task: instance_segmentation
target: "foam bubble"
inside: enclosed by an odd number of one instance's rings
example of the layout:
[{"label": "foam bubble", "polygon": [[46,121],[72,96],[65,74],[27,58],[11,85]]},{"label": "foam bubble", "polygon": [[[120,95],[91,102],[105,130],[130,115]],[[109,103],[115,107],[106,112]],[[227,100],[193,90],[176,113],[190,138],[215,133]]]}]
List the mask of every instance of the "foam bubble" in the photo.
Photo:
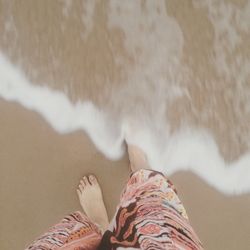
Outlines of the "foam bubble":
[{"label": "foam bubble", "polygon": [[165,129],[164,125],[155,127],[152,123],[145,123],[145,121],[132,121],[128,119],[114,120],[109,119],[109,114],[103,112],[92,103],[90,101],[80,102],[73,104],[64,93],[44,87],[38,86],[31,84],[22,72],[8,61],[1,53],[0,56],[0,97],[8,101],[14,101],[26,108],[38,112],[58,133],[68,133],[77,130],[83,130],[88,134],[98,149],[109,158],[114,159],[121,157],[124,151],[123,144],[125,138],[130,143],[135,144],[142,148],[146,153],[153,169],[164,172],[168,175],[180,170],[188,170],[192,171],[218,190],[226,194],[240,194],[250,192],[250,153],[246,154],[233,163],[227,164],[220,155],[217,146],[209,133],[201,130],[193,130],[189,128],[183,129],[171,136]]},{"label": "foam bubble", "polygon": [[238,84],[242,83],[244,84],[249,78],[249,71],[250,63],[249,56],[245,55],[248,53],[243,53],[237,48],[241,48],[244,43],[246,43],[245,35],[249,36],[250,24],[249,20],[250,6],[250,1],[246,1],[243,8],[237,6],[229,1],[215,0],[197,1],[195,0],[194,3],[196,7],[202,6],[207,8],[208,12],[208,16],[213,26],[215,35],[214,44],[215,63],[218,73],[227,79],[234,79]]},{"label": "foam bubble", "polygon": [[104,154],[111,158],[119,158],[123,152],[121,147],[122,139],[115,129],[112,123],[106,119],[105,114],[100,111],[89,101],[83,102],[79,102],[75,104],[71,103],[65,94],[61,92],[52,90],[45,86],[36,86],[32,85],[18,68],[13,67],[10,63],[4,56],[0,54],[0,96],[6,100],[10,101],[14,101],[19,103],[26,108],[37,112],[44,117],[47,122],[59,133],[67,133],[81,129],[85,131]]},{"label": "foam bubble", "polygon": [[82,34],[82,36],[85,40],[86,39],[91,31],[92,31],[93,27],[93,17],[95,9],[96,2],[92,0],[87,0],[82,3],[84,8],[84,12],[81,17],[82,21],[84,25],[85,30]]}]

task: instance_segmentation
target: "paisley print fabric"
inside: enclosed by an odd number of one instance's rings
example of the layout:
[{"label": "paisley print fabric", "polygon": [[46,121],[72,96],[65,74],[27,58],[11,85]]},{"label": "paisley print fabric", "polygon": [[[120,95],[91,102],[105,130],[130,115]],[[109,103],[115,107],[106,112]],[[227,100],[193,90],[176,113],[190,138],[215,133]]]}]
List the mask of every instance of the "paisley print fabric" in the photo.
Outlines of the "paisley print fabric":
[{"label": "paisley print fabric", "polygon": [[115,216],[111,224],[110,229],[104,233],[99,249],[125,249],[129,247],[133,249],[145,249],[149,250],[154,249],[202,249],[201,243],[189,223],[185,208],[177,196],[177,192],[172,183],[162,174],[158,172],[149,170],[140,170],[132,174],[121,196],[121,200]]},{"label": "paisley print fabric", "polygon": [[42,237],[37,240],[29,249],[53,249],[92,250],[96,249],[101,250],[108,249],[112,250],[131,249],[143,249],[147,250],[158,249],[186,249],[190,250],[199,249],[203,249],[201,242],[191,226],[185,209],[177,195],[177,192],[172,183],[161,173],[155,171],[142,169],[132,173],[121,196],[120,202],[115,215],[108,229],[102,236],[101,230],[86,217],[77,212],[67,217]]},{"label": "paisley print fabric", "polygon": [[55,225],[47,232],[40,237],[32,244],[26,250],[50,250],[48,249],[54,250],[58,249],[63,250],[79,250],[96,249],[100,242],[102,236],[99,227],[89,220],[89,218],[80,212],[75,212],[66,217],[57,224]]}]

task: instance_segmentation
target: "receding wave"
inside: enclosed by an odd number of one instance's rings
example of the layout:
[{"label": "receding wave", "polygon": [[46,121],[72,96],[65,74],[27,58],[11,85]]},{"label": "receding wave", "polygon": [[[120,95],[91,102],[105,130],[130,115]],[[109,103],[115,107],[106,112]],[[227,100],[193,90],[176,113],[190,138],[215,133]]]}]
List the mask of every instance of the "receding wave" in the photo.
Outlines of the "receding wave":
[{"label": "receding wave", "polygon": [[145,151],[151,164],[154,169],[170,174],[182,170],[190,170],[199,176],[208,183],[220,191],[228,195],[235,194],[242,194],[250,191],[250,154],[248,153],[241,156],[237,161],[230,163],[226,163],[220,154],[217,146],[212,136],[205,130],[194,129],[187,127],[180,130],[171,135],[163,130],[158,124],[156,129],[153,121],[145,123],[140,121],[140,118],[134,120],[124,117],[116,121],[109,119],[109,114],[98,108],[91,101],[82,101],[75,104],[70,101],[66,94],[62,92],[53,90],[43,86],[38,86],[31,83],[20,69],[10,63],[4,55],[0,54],[0,97],[8,101],[13,101],[18,103],[27,109],[32,110],[38,113],[59,133],[67,133],[78,130],[82,130],[86,132],[100,151],[110,159],[118,159],[124,152],[124,140],[137,145]]}]

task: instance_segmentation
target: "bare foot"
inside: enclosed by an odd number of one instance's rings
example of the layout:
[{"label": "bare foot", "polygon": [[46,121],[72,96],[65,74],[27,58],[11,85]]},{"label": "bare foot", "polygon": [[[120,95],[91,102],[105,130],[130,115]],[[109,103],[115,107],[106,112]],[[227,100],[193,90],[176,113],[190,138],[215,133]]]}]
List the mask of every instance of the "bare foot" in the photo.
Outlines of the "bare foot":
[{"label": "bare foot", "polygon": [[107,228],[109,224],[106,208],[104,203],[101,189],[97,180],[95,176],[93,175],[89,175],[89,177],[85,176],[84,176],[80,182],[79,187],[77,190],[77,193],[82,207],[87,216],[94,222],[101,226],[101,228],[105,231]]},{"label": "bare foot", "polygon": [[133,172],[138,170],[141,169],[150,169],[150,167],[148,163],[147,158],[144,152],[138,147],[134,145],[128,145],[128,152],[131,168],[131,169]]}]

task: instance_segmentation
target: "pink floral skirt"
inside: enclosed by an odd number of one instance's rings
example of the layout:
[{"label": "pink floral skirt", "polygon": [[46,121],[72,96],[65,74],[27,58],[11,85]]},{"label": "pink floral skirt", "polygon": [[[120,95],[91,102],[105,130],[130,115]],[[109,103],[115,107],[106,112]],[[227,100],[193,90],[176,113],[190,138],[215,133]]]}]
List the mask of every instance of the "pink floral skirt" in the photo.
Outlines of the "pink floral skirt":
[{"label": "pink floral skirt", "polygon": [[158,249],[203,249],[202,244],[190,224],[184,207],[177,195],[177,193],[172,183],[161,173],[150,170],[141,169],[131,174],[127,184],[121,196],[120,202],[115,215],[108,229],[103,234],[100,228],[87,217],[80,212],[76,212],[69,215],[30,245],[27,249],[34,250],[45,250],[52,249],[69,250],[120,249],[143,249],[147,250]]}]

